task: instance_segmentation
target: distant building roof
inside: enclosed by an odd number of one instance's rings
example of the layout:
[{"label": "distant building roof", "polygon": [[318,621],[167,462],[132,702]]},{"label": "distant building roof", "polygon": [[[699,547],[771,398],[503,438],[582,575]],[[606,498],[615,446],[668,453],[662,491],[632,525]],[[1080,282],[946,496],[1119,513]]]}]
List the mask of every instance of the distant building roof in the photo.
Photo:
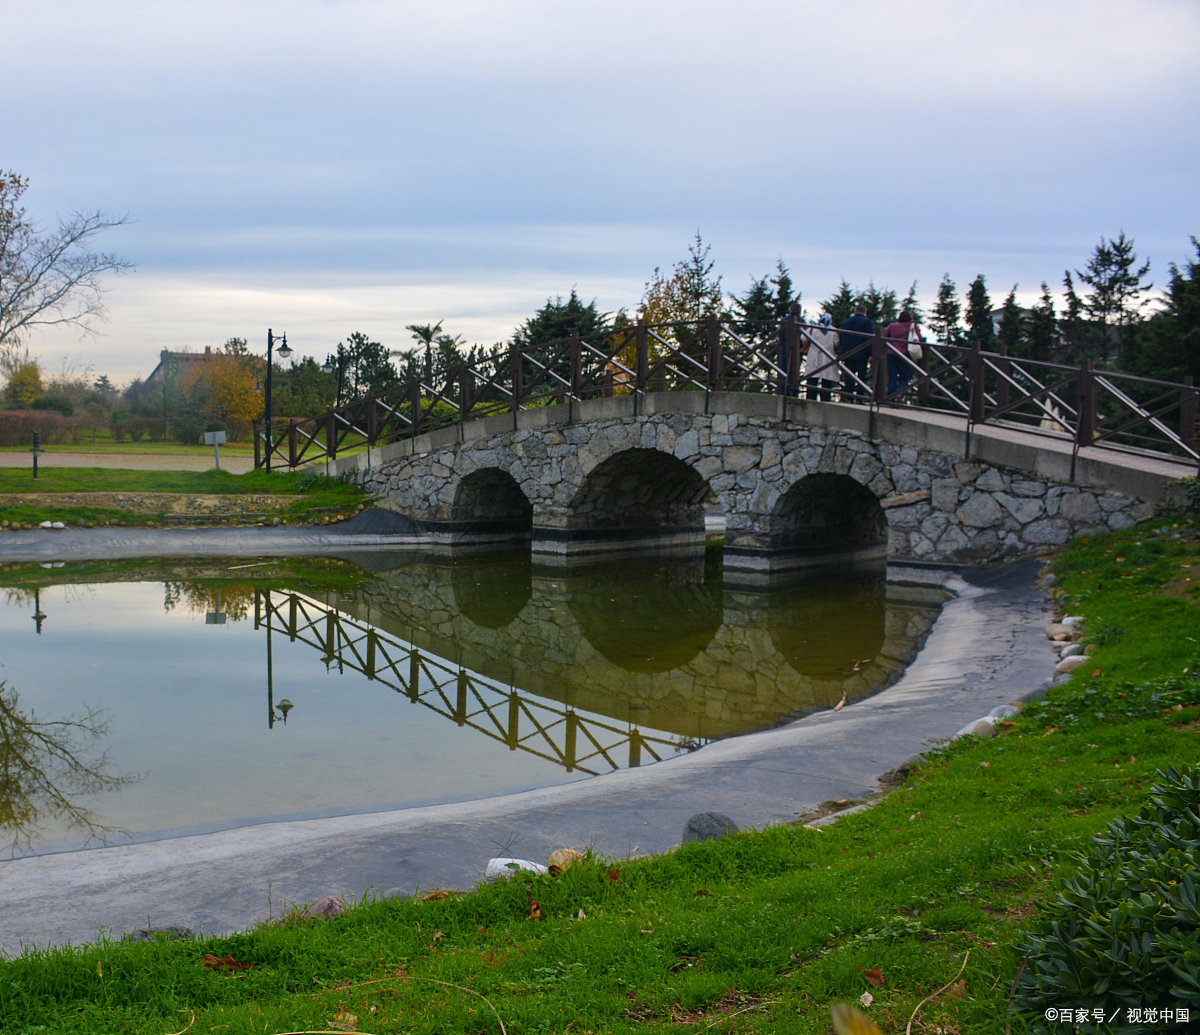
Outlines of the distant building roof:
[{"label": "distant building roof", "polygon": [[[206,346],[203,353],[187,352],[174,352],[164,349],[160,354],[160,361],[144,382],[146,386],[163,384],[167,376],[164,365],[169,364],[175,367],[176,376],[180,380],[188,380],[191,372],[214,357],[222,354],[213,352],[210,346]],[[252,357],[257,365],[262,366],[266,362],[260,357]]]}]

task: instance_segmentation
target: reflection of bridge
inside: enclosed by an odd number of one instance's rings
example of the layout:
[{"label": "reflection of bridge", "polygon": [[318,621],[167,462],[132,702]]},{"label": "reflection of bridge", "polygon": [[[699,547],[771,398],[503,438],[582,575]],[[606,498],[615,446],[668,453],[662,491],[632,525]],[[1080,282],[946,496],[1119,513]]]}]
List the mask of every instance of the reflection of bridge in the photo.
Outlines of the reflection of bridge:
[{"label": "reflection of bridge", "polygon": [[515,750],[525,751],[574,771],[592,774],[622,767],[624,759],[631,768],[641,764],[644,753],[655,762],[693,744],[685,740],[648,736],[632,725],[623,728],[490,682],[460,666],[453,666],[322,603],[300,594],[255,590],[255,628],[281,632],[320,651],[326,665],[356,671],[457,724],[477,730]]}]

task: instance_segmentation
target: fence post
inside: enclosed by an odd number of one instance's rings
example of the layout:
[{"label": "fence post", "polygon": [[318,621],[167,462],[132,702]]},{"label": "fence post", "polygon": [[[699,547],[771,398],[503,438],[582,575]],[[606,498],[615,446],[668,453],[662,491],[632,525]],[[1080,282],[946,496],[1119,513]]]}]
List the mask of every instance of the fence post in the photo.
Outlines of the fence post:
[{"label": "fence post", "polygon": [[639,318],[635,330],[636,374],[636,390],[640,392],[644,391],[647,385],[649,365],[648,342],[648,331],[644,318]]},{"label": "fence post", "polygon": [[459,365],[458,379],[459,383],[459,418],[460,424],[466,420],[471,407],[471,372],[467,363],[462,361]]},{"label": "fence post", "polygon": [[711,315],[705,320],[709,359],[708,366],[708,383],[711,390],[723,390],[723,354],[720,347],[720,325],[719,318],[715,315]]},{"label": "fence post", "polygon": [[873,402],[880,405],[887,400],[887,346],[882,336],[882,331],[876,326],[871,344],[871,352],[873,367]]},{"label": "fence post", "polygon": [[971,342],[968,360],[968,379],[969,421],[973,424],[982,423],[985,419],[984,371],[981,349],[978,342]]},{"label": "fence post", "polygon": [[1197,393],[1193,386],[1194,382],[1193,375],[1184,375],[1183,383],[1185,387],[1182,395],[1180,409],[1180,438],[1190,449],[1195,449],[1195,440],[1197,409]]},{"label": "fence post", "polygon": [[333,459],[336,457],[337,447],[337,435],[335,411],[332,406],[327,412],[326,417],[326,451],[328,458]]},{"label": "fence post", "polygon": [[785,338],[787,363],[786,380],[787,386],[786,395],[796,396],[799,394],[800,366],[801,355],[799,318],[798,314],[792,313],[787,317],[785,325]]},{"label": "fence post", "polygon": [[929,380],[930,368],[930,355],[931,341],[926,341],[922,346],[922,356],[917,362],[920,372],[920,381],[917,388],[917,402],[919,406],[924,407],[928,406],[931,393]]},{"label": "fence post", "polygon": [[254,450],[254,464],[255,470],[261,466],[260,431],[258,422],[253,422],[252,426]]},{"label": "fence post", "polygon": [[578,399],[582,389],[581,343],[579,332],[573,332],[570,338],[569,351],[571,369],[570,373],[571,395]]},{"label": "fence post", "polygon": [[293,417],[289,419],[288,437],[289,451],[289,467],[294,469],[298,463],[298,419]]},{"label": "fence post", "polygon": [[1076,447],[1082,447],[1092,444],[1095,432],[1095,412],[1096,394],[1092,359],[1086,359],[1082,362],[1077,378],[1077,401],[1078,421],[1076,435]]},{"label": "fence post", "polygon": [[1008,378],[1011,372],[1011,365],[1007,352],[1007,346],[1002,344],[998,346],[999,359],[995,363],[998,371],[996,392],[997,408],[1002,410],[1008,407],[1010,400],[1010,386]]},{"label": "fence post", "polygon": [[421,418],[421,401],[422,393],[419,379],[413,379],[409,384],[410,424],[410,433],[415,437]]},{"label": "fence post", "polygon": [[523,388],[523,374],[522,351],[519,345],[513,344],[510,350],[510,358],[512,381],[512,409],[515,414],[520,408],[521,397]]}]

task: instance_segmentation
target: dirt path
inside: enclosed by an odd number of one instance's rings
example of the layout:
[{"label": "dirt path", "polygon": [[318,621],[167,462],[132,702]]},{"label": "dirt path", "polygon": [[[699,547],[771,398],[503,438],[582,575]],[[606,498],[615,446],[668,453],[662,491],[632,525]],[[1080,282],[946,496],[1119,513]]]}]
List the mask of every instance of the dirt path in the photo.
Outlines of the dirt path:
[{"label": "dirt path", "polygon": [[[137,470],[189,471],[204,471],[212,468],[214,460],[211,449],[184,455],[158,455],[146,453],[100,453],[47,451],[39,457],[39,468],[74,467]],[[31,468],[31,457],[28,450],[0,450],[0,467]],[[253,469],[253,458],[246,456],[223,456],[221,458],[221,468],[235,474],[242,474]]]}]

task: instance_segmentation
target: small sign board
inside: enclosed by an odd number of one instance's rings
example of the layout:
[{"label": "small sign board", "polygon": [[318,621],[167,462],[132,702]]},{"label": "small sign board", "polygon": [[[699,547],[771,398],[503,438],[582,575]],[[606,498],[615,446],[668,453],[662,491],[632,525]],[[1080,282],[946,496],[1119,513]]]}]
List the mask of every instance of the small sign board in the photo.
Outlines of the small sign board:
[{"label": "small sign board", "polygon": [[225,431],[217,431],[213,432],[205,432],[205,445],[214,445],[225,444],[227,440]]}]

